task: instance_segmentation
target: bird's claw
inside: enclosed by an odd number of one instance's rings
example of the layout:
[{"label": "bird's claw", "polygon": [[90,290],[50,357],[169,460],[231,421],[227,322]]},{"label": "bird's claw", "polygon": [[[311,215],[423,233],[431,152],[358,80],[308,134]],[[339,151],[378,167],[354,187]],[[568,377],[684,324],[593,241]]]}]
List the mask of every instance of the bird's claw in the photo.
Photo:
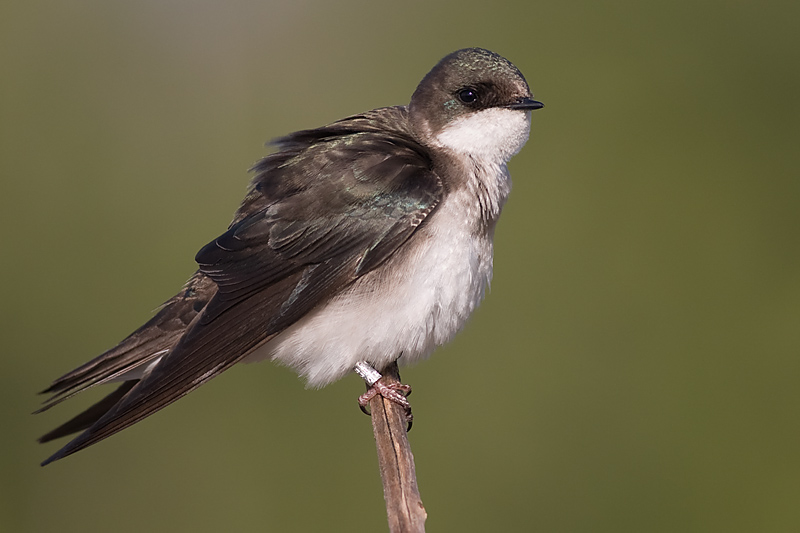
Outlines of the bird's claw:
[{"label": "bird's claw", "polygon": [[396,382],[385,383],[384,378],[380,378],[363,394],[357,399],[361,410],[367,415],[371,414],[367,407],[372,399],[378,395],[404,408],[407,422],[407,431],[411,429],[413,418],[410,403],[407,398],[412,392],[411,386]]}]

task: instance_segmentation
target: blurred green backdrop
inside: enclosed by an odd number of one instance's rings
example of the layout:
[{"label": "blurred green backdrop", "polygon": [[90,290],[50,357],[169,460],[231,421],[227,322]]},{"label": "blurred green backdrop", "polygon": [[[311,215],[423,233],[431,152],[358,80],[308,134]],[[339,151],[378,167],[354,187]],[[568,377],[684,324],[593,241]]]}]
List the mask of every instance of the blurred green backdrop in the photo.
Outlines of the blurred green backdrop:
[{"label": "blurred green backdrop", "polygon": [[38,466],[58,445],[37,446],[33,440],[106,391],[98,391],[33,418],[38,392],[54,378],[111,346],[148,318],[194,271],[193,253],[224,230],[245,191],[248,166],[265,153],[262,142],[293,130],[312,127],[370,108],[407,102],[418,81],[441,56],[464,46],[487,46],[517,63],[546,109],[535,113],[530,143],[510,164],[515,188],[498,230],[495,278],[490,296],[456,342],[402,375],[414,388],[415,426],[411,436],[430,531],[671,532],[800,531],[800,363],[800,105],[800,3],[771,1],[376,2],[152,1],[4,2],[0,8],[0,123],[3,369],[0,382],[0,532],[142,531],[380,531],[387,528],[370,425],[354,403],[363,386],[355,376],[320,391],[306,391],[293,373],[270,364],[237,367],[165,411],[112,439],[44,469]]}]

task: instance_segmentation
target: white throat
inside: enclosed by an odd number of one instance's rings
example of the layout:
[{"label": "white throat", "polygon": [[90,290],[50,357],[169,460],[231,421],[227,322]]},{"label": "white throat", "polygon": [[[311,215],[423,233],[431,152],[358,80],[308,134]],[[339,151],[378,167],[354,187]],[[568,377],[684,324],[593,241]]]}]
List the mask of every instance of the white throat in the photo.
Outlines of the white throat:
[{"label": "white throat", "polygon": [[530,111],[526,111],[501,108],[489,108],[454,120],[434,137],[434,143],[464,155],[468,155],[481,160],[490,160],[496,164],[505,164],[523,147],[528,138],[530,129]]},{"label": "white throat", "polygon": [[526,111],[503,108],[490,108],[455,119],[433,137],[433,144],[456,153],[466,162],[470,178],[466,184],[471,196],[477,199],[480,218],[484,223],[495,223],[510,191],[511,183],[506,164],[524,145],[528,139],[530,128],[530,111]]}]

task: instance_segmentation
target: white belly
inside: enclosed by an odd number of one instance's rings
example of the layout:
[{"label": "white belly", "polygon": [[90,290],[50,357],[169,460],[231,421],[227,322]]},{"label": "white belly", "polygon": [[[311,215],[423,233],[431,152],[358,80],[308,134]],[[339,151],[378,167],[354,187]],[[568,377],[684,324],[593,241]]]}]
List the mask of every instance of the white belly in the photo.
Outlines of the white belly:
[{"label": "white belly", "polygon": [[353,286],[325,305],[311,312],[277,337],[248,356],[244,361],[254,361],[268,358],[293,368],[313,387],[322,387],[346,375],[358,361],[366,361],[380,369],[399,357],[401,363],[412,363],[427,357],[436,347],[449,341],[463,327],[471,313],[483,297],[492,275],[492,248],[493,224],[475,235],[476,215],[470,206],[474,204],[456,196],[447,199],[419,232],[382,266],[356,281]]}]

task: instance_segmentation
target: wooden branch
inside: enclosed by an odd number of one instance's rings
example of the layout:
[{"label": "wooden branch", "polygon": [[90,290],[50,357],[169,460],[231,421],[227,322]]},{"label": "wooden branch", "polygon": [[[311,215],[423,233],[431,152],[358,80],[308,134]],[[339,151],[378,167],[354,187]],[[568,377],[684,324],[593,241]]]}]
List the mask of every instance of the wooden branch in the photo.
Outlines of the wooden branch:
[{"label": "wooden branch", "polygon": [[[424,533],[427,514],[420,497],[417,484],[413,455],[407,438],[405,410],[400,406],[377,394],[370,402],[370,410],[386,504],[390,533]],[[400,382],[399,371],[396,362],[382,371],[385,383]]]}]

